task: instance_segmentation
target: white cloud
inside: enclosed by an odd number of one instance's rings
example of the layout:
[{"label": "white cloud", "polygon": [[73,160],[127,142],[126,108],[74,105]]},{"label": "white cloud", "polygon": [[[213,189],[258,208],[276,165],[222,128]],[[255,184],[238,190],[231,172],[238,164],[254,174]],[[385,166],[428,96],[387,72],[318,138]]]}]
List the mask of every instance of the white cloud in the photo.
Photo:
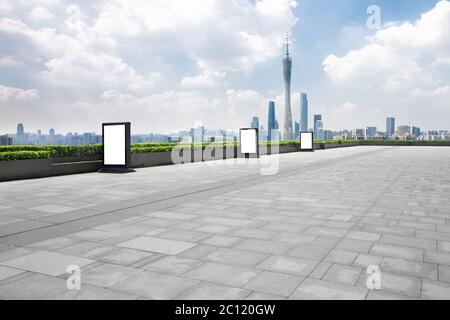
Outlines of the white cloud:
[{"label": "white cloud", "polygon": [[389,24],[369,39],[369,43],[360,49],[352,50],[341,58],[330,54],[323,62],[325,72],[336,84],[355,86],[363,86],[373,88],[381,87],[387,91],[393,92],[401,90],[412,90],[419,87],[436,88],[450,82],[449,76],[442,76],[436,66],[436,62],[450,60],[450,39],[449,35],[450,25],[450,1],[439,1],[432,10],[423,14],[419,20],[413,23],[407,22],[403,23]]},{"label": "white cloud", "polygon": [[47,8],[42,6],[38,6],[33,8],[30,14],[32,18],[33,19],[37,21],[43,21],[50,20],[55,17],[54,16]]},{"label": "white cloud", "polygon": [[35,100],[39,98],[39,94],[38,90],[34,89],[24,89],[11,87],[0,85],[0,102],[18,101],[31,100]]},{"label": "white cloud", "polygon": [[145,79],[141,76],[132,68],[120,59],[106,54],[98,54],[96,55],[84,52],[69,53],[58,59],[53,59],[46,63],[46,70],[40,75],[43,80],[57,86],[82,87],[100,88],[104,87],[109,88],[122,88],[132,90],[141,90],[153,87],[153,82]]},{"label": "white cloud", "polygon": [[182,79],[182,86],[189,88],[202,88],[213,87],[219,85],[226,85],[225,77],[226,79],[226,72],[216,72],[206,71],[194,77],[186,77]]},{"label": "white cloud", "polygon": [[13,57],[7,56],[3,56],[5,57],[0,57],[0,67],[10,67],[20,65],[20,62],[19,62],[15,59]]},{"label": "white cloud", "polygon": [[335,115],[339,115],[351,112],[354,112],[357,108],[358,110],[358,105],[352,102],[346,102],[346,103],[338,107],[331,112]]}]

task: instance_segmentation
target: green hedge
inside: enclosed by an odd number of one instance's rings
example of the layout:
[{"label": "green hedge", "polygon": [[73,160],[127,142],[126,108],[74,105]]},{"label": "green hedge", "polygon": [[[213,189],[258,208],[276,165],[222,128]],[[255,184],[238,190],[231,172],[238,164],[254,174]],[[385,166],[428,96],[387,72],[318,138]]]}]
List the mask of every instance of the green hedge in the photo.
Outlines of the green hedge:
[{"label": "green hedge", "polygon": [[9,152],[0,152],[0,161],[11,160],[33,159],[41,159],[50,158],[51,154],[49,151],[11,151]]}]

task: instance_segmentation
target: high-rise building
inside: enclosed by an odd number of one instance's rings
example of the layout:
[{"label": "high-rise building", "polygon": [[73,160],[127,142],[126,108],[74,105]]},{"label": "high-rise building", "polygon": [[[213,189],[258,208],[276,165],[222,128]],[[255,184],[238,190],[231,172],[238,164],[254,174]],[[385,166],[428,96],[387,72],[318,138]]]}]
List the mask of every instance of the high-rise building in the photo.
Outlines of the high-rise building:
[{"label": "high-rise building", "polygon": [[398,135],[403,136],[409,136],[411,133],[411,127],[408,125],[405,125],[397,127],[397,131]]},{"label": "high-rise building", "polygon": [[285,104],[283,136],[283,140],[293,140],[293,126],[291,108],[291,82],[292,64],[292,60],[289,54],[289,40],[287,37],[286,51],[286,55],[283,61],[283,73],[285,92]]},{"label": "high-rise building", "polygon": [[389,136],[393,136],[395,133],[395,118],[391,117],[387,117],[389,118],[386,118],[386,135]]},{"label": "high-rise building", "polygon": [[17,126],[17,135],[24,134],[24,127],[23,123],[18,123]]},{"label": "high-rise building", "polygon": [[299,122],[296,121],[294,124],[294,138],[295,140],[299,139],[300,133],[300,126]]},{"label": "high-rise building", "polygon": [[[50,144],[54,144],[55,142],[55,129],[51,128],[49,130],[49,142]],[[87,144],[89,143],[84,143]]]},{"label": "high-rise building", "polygon": [[321,120],[317,120],[316,123],[316,129],[315,140],[324,140],[325,138],[325,132],[323,126],[323,121]]},{"label": "high-rise building", "polygon": [[377,127],[367,127],[366,130],[366,138],[372,138],[376,135],[377,131]]},{"label": "high-rise building", "polygon": [[21,144],[25,144],[25,138],[24,125],[22,123],[18,123],[17,125],[16,140],[16,144],[20,145]]},{"label": "high-rise building", "polygon": [[300,100],[300,128],[301,132],[305,132],[308,131],[308,101],[307,94],[305,93],[301,93]]},{"label": "high-rise building", "polygon": [[[317,140],[318,134],[317,127],[318,127],[317,123],[318,121],[322,121],[322,115],[318,114],[316,115],[314,115],[314,135],[316,138]],[[323,123],[322,124],[323,126]]]},{"label": "high-rise building", "polygon": [[256,116],[254,116],[251,123],[251,128],[255,129],[259,129],[259,118]]},{"label": "high-rise building", "polygon": [[421,132],[421,131],[419,127],[414,127],[413,125],[412,130],[412,136],[417,138],[418,137],[420,136]]},{"label": "high-rise building", "polygon": [[267,128],[268,132],[267,139],[268,141],[272,141],[272,131],[276,129],[275,108],[275,102],[273,101],[269,101],[268,118],[268,126]]},{"label": "high-rise building", "polygon": [[13,139],[7,135],[0,135],[0,145],[5,146],[14,144],[13,143]]}]

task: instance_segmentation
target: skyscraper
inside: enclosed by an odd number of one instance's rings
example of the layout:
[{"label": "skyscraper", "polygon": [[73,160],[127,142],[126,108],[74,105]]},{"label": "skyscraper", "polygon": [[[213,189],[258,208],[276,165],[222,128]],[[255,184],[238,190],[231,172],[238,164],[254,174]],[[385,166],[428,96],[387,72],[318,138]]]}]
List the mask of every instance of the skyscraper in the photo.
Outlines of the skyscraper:
[{"label": "skyscraper", "polygon": [[274,130],[276,129],[275,110],[275,102],[273,101],[269,101],[268,118],[268,125],[267,129],[268,131],[268,135],[267,139],[268,141],[272,141],[272,130]]},{"label": "skyscraper", "polygon": [[299,135],[300,131],[300,127],[299,122],[295,121],[294,126],[294,138],[295,140],[299,139],[300,133]]},{"label": "skyscraper", "polygon": [[291,108],[291,82],[292,64],[292,60],[289,54],[289,40],[287,37],[286,52],[286,56],[283,60],[283,72],[285,92],[285,106],[284,121],[283,140],[293,140],[293,128]]},{"label": "skyscraper", "polygon": [[251,124],[251,128],[255,129],[259,129],[259,119],[256,115],[255,117],[253,117]]},{"label": "skyscraper", "polygon": [[387,117],[389,118],[386,118],[386,134],[389,136],[393,136],[395,133],[395,118],[391,117]]},{"label": "skyscraper", "polygon": [[22,123],[18,123],[17,125],[16,140],[16,144],[20,145],[21,144],[25,144],[25,140],[24,125]]},{"label": "skyscraper", "polygon": [[[322,119],[322,115],[318,114],[316,115],[314,115],[314,135],[317,139],[319,135],[318,132],[318,124],[319,120],[321,123]],[[323,127],[323,122],[322,125]]]},{"label": "skyscraper", "polygon": [[305,132],[308,131],[308,101],[307,94],[305,93],[301,93],[300,102],[300,130],[301,132]]}]

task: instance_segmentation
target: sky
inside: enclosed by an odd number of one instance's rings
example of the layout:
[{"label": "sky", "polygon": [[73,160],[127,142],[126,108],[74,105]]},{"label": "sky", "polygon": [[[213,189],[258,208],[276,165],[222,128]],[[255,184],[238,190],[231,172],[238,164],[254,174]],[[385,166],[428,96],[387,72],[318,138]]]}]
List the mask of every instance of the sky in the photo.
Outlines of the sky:
[{"label": "sky", "polygon": [[[282,127],[284,100],[281,61],[284,55],[286,33],[290,33],[290,49],[293,62],[292,89],[292,111],[294,120],[299,121],[300,92],[307,92],[309,100],[309,127],[314,114],[322,113],[325,129],[337,130],[377,126],[380,131],[385,131],[385,117],[396,116],[397,125],[410,124],[426,129],[450,129],[450,1],[426,0],[197,0],[193,1],[177,0],[0,0],[0,133],[15,132],[17,123],[24,122],[26,132],[55,128],[60,133],[93,131],[100,132],[102,122],[131,121],[133,133],[172,133],[201,123],[208,128],[236,129],[249,126],[253,116],[259,116],[261,125],[267,126],[268,100],[276,101],[277,119]],[[380,16],[374,16],[373,6],[379,8]]]}]

